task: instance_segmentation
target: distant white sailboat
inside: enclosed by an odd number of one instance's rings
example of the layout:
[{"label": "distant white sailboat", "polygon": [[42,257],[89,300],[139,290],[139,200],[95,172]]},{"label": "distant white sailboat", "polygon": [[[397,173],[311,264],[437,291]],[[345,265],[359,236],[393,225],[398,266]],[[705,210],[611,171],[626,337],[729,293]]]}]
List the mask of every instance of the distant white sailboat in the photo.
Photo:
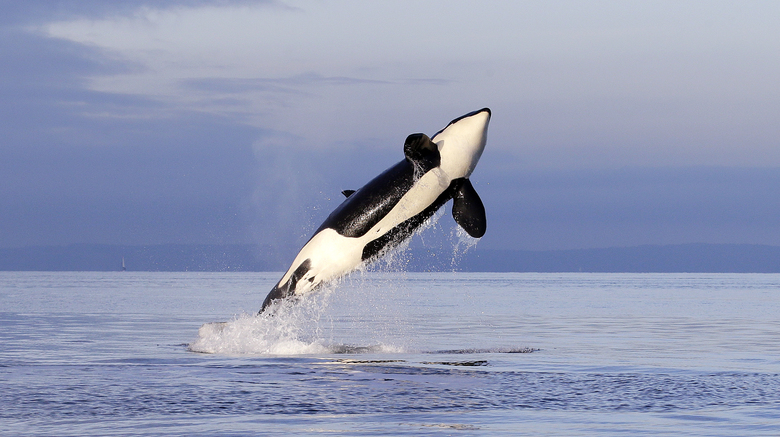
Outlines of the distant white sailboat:
[{"label": "distant white sailboat", "polygon": [[123,256],[122,258],[122,264],[121,271],[126,271],[125,260]]}]

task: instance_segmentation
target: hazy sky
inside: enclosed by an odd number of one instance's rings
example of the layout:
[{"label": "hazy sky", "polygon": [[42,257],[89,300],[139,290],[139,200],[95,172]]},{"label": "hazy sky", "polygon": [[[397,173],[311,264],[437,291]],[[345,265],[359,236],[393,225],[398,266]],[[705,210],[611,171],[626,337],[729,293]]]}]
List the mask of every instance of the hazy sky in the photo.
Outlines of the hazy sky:
[{"label": "hazy sky", "polygon": [[[412,132],[435,133],[454,117],[487,106],[493,110],[488,146],[472,178],[487,207],[489,227],[480,247],[536,249],[575,248],[697,242],[780,244],[780,12],[776,1],[529,1],[525,2],[161,1],[53,1],[0,1],[0,231],[0,247],[79,243],[260,243],[297,247],[341,199],[340,189],[355,189],[402,158],[403,139]],[[438,223],[446,234],[454,224],[448,216]]]}]

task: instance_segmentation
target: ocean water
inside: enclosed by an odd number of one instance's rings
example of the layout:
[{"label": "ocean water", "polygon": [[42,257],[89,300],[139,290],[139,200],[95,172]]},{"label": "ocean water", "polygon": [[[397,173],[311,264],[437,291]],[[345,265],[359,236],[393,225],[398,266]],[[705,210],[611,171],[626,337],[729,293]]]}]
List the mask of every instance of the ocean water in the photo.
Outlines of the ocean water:
[{"label": "ocean water", "polygon": [[432,435],[490,435],[602,436],[625,435],[731,436],[780,436],[780,274],[626,274],[358,273],[319,294],[279,308],[270,316],[253,316],[280,273],[66,273],[0,272],[0,435],[51,436]]}]

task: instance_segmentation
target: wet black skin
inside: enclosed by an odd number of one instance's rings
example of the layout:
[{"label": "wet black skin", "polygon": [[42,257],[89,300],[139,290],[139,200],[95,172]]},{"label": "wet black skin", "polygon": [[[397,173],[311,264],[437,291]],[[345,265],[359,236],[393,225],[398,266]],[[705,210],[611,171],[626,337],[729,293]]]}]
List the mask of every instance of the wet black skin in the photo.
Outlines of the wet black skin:
[{"label": "wet black skin", "polygon": [[347,237],[361,237],[367,232],[391,211],[415,183],[415,166],[420,177],[440,164],[440,156],[437,146],[424,134],[413,134],[406,138],[404,149],[406,158],[388,169],[370,181],[364,186],[348,195],[347,199],[332,212],[315,232],[315,234],[326,228],[330,228]]}]

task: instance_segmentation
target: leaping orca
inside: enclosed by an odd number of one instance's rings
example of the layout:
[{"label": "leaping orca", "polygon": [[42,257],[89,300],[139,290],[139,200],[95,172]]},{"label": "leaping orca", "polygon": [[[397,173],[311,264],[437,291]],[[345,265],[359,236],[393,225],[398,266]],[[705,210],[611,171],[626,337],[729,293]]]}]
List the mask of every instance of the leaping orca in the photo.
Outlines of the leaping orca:
[{"label": "leaping orca", "polygon": [[491,116],[491,109],[483,108],[455,119],[431,138],[421,132],[407,136],[404,146],[405,158],[370,181],[360,189],[342,191],[346,198],[327,218],[300,251],[285,274],[264,300],[260,314],[275,300],[305,294],[317,288],[321,284],[343,276],[359,267],[362,263],[371,262],[412,235],[414,231],[448,201],[453,198],[452,214],[456,222],[472,237],[481,238],[486,230],[485,208],[469,179],[486,145],[488,124]]}]

